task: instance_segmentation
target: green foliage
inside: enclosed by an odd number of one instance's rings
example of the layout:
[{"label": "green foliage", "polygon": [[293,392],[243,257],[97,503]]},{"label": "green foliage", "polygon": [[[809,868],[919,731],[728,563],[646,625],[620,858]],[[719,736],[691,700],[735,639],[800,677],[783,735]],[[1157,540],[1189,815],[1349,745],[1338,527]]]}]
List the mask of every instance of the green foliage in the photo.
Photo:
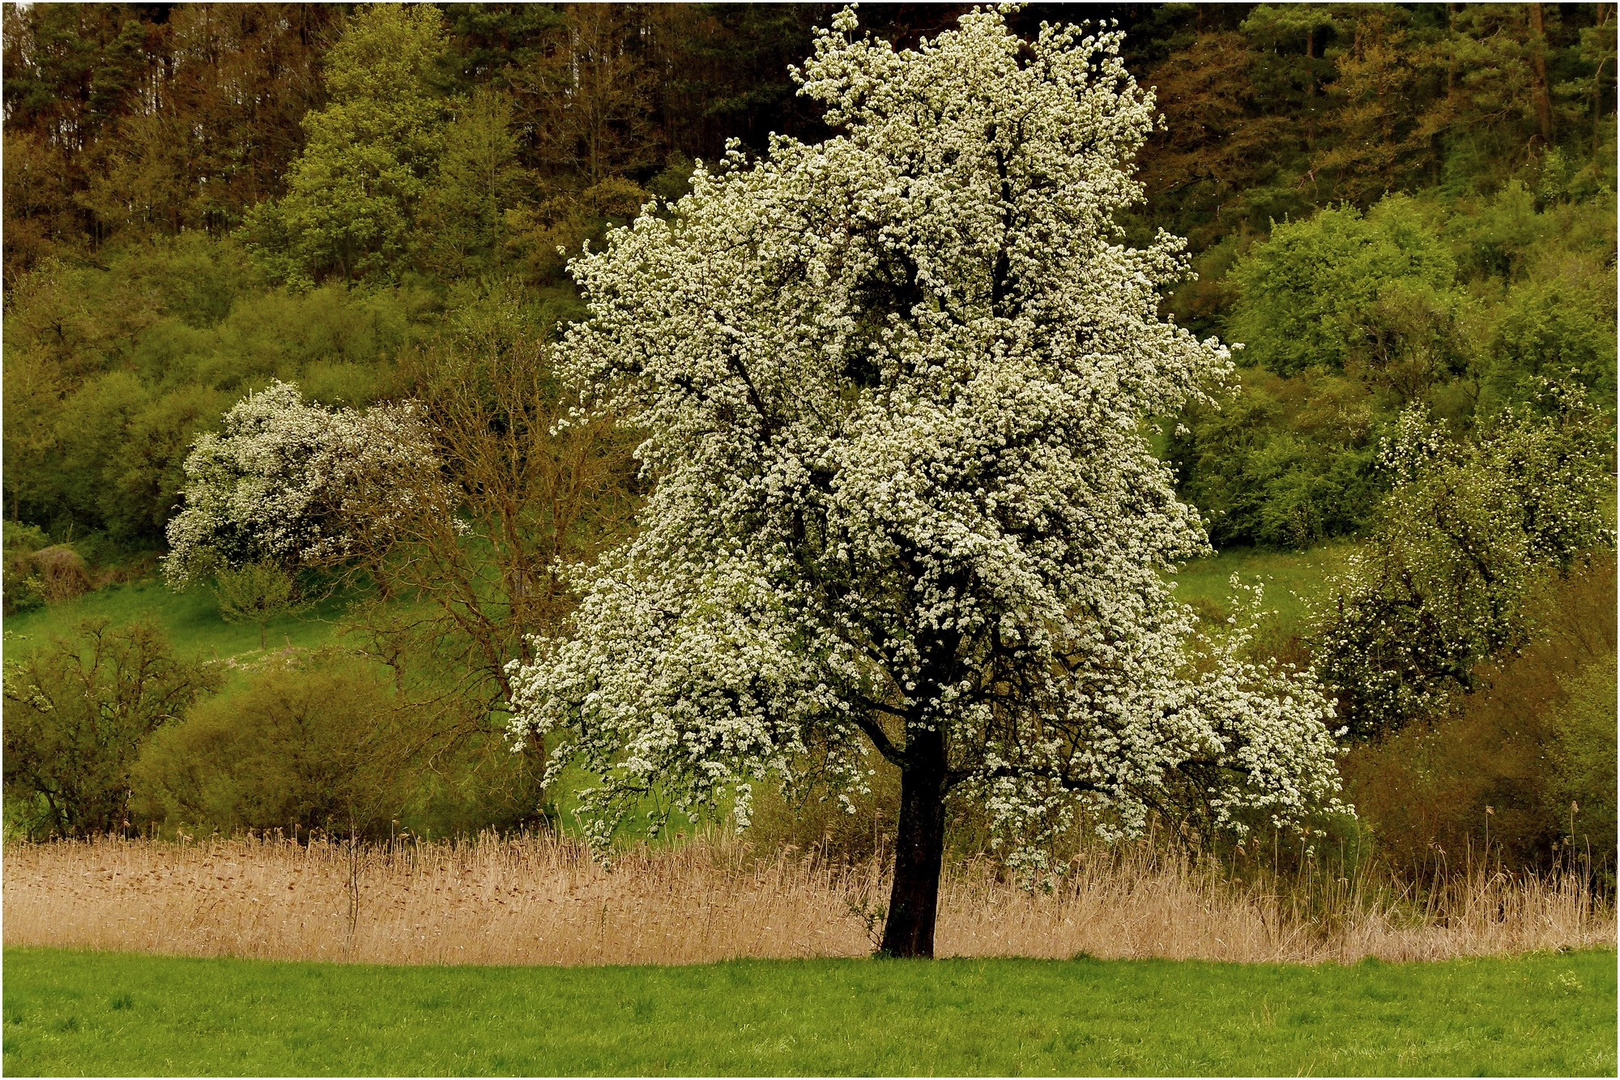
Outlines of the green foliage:
[{"label": "green foliage", "polygon": [[1377,441],[1386,421],[1364,385],[1344,376],[1319,373],[1283,378],[1261,369],[1244,370],[1242,386],[1212,405],[1197,405],[1185,412],[1166,454],[1179,471],[1181,492],[1204,513],[1212,542],[1219,548],[1233,544],[1302,549],[1325,539],[1356,533],[1368,522],[1386,485],[1374,468]]},{"label": "green foliage", "polygon": [[166,727],[146,743],[133,770],[133,819],[167,828],[282,829],[300,836],[315,828],[332,835],[384,838],[401,825],[425,836],[471,835],[487,828],[512,829],[534,825],[540,818],[539,756],[511,753],[487,716],[469,716],[453,699],[414,703],[389,680],[389,669],[342,651],[326,650],[302,657],[291,654],[248,672],[237,687],[193,706],[181,723]]},{"label": "green foliage", "polygon": [[373,665],[329,654],[305,666],[272,667],[251,675],[243,691],[201,702],[179,723],[163,729],[145,746],[133,771],[133,811],[141,820],[232,828],[286,828],[299,836],[313,828],[344,835],[388,836],[390,822],[399,817],[409,796],[413,737],[393,692]]},{"label": "green foliage", "polygon": [[296,579],[279,566],[270,562],[252,562],[238,568],[222,565],[214,570],[214,591],[219,603],[221,617],[227,622],[246,621],[257,623],[260,627],[261,649],[267,648],[268,625],[272,620],[292,613],[300,607]]},{"label": "green foliage", "polygon": [[34,610],[45,604],[43,583],[36,572],[33,557],[35,553],[49,546],[50,541],[43,531],[33,526],[5,520],[3,527],[3,582],[0,586],[5,615]]},{"label": "green foliage", "polygon": [[[136,549],[157,547],[178,501],[186,452],[195,435],[212,428],[237,396],[277,378],[300,379],[314,398],[333,404],[365,404],[398,389],[393,363],[439,314],[434,296],[408,287],[350,291],[337,284],[297,294],[248,285],[240,251],[232,246],[177,241],[133,250],[113,258],[108,269],[56,267],[31,277],[12,297],[5,344],[5,495],[13,514],[74,536],[104,531],[117,542]],[[206,303],[187,291],[194,285]]]},{"label": "green foliage", "polygon": [[1553,784],[1548,801],[1555,814],[1556,832],[1567,839],[1576,858],[1587,854],[1600,866],[1607,861],[1612,883],[1613,863],[1617,840],[1617,756],[1615,730],[1615,703],[1617,695],[1617,663],[1613,645],[1604,655],[1592,657],[1588,666],[1563,686],[1565,696],[1560,708],[1549,717],[1550,751]]},{"label": "green foliage", "polygon": [[1283,375],[1294,375],[1314,366],[1342,372],[1354,360],[1369,368],[1420,361],[1438,350],[1442,366],[1450,351],[1449,328],[1456,299],[1449,293],[1457,271],[1450,252],[1411,200],[1393,196],[1365,215],[1351,207],[1324,210],[1307,220],[1276,225],[1269,241],[1238,262],[1231,274],[1240,292],[1229,322],[1231,337],[1247,346],[1243,359]]},{"label": "green foliage", "polygon": [[1175,961],[1019,960],[1014,959],[742,961],[685,967],[389,967],[185,958],[7,948],[6,1072],[13,1075],[161,1071],[197,1074],[422,1074],[963,1075],[1292,1075],[1306,1072],[1337,1075],[1612,1075],[1615,1068],[1616,964],[1614,950],[1400,964],[1263,965]]},{"label": "green foliage", "polygon": [[[1581,202],[1540,201],[1518,180],[1490,196],[1451,201],[1438,196],[1385,198],[1364,215],[1350,209],[1327,210],[1306,221],[1277,226],[1270,241],[1252,245],[1222,282],[1178,298],[1198,318],[1197,303],[1233,296],[1228,329],[1251,345],[1241,356],[1267,371],[1246,370],[1244,389],[1215,408],[1196,406],[1180,418],[1185,431],[1169,444],[1184,493],[1208,515],[1215,542],[1294,547],[1362,531],[1383,483],[1370,467],[1377,434],[1393,425],[1398,406],[1416,401],[1464,432],[1509,406],[1534,408],[1546,380],[1582,387],[1599,410],[1613,413],[1616,341],[1613,196]],[[1213,248],[1203,262],[1219,273],[1234,247]]]},{"label": "green foliage", "polygon": [[1549,379],[1581,386],[1607,407],[1613,409],[1616,378],[1616,323],[1614,266],[1594,258],[1571,254],[1532,267],[1525,280],[1511,284],[1496,317],[1488,345],[1484,393],[1487,403],[1521,403],[1532,397],[1539,380]]},{"label": "green foliage", "polygon": [[11,817],[29,837],[76,836],[127,829],[130,773],[143,741],[164,726],[173,722],[198,696],[219,686],[221,677],[215,668],[177,658],[164,635],[147,622],[114,629],[105,621],[84,621],[70,638],[59,638],[6,668],[4,686],[4,785]]},{"label": "green foliage", "polygon": [[335,274],[345,281],[395,274],[410,245],[418,205],[431,186],[443,140],[445,102],[433,92],[431,78],[447,47],[441,14],[431,5],[375,5],[357,10],[326,59],[326,79],[332,102],[303,119],[307,145],[287,171],[287,194],[277,202],[256,207],[244,226],[254,253],[272,276],[299,286]]},{"label": "green foliage", "polygon": [[565,191],[515,211],[510,217],[511,236],[509,246],[531,281],[547,281],[562,274],[569,259],[577,257],[587,243],[600,241],[609,227],[628,224],[649,199],[649,193],[631,181],[613,176],[579,191]]},{"label": "green foliage", "polygon": [[431,707],[418,706],[414,712],[423,730],[435,731],[437,749],[430,755],[420,755],[409,800],[399,821],[415,835],[430,837],[472,837],[486,830],[507,833],[546,826],[548,813],[544,806],[546,791],[541,781],[545,757],[535,749],[513,754],[495,717],[485,715],[474,718],[454,741],[448,741],[442,716],[435,718]]},{"label": "green foliage", "polygon": [[1394,440],[1385,446],[1385,462],[1395,481],[1367,550],[1353,559],[1324,618],[1316,643],[1320,671],[1339,694],[1341,716],[1358,737],[1390,731],[1441,708],[1453,693],[1475,688],[1475,665],[1525,641],[1524,603],[1542,575],[1566,573],[1582,552],[1612,546],[1614,440],[1608,422],[1580,400],[1567,397],[1551,417],[1507,410],[1473,443],[1456,442],[1418,413],[1407,413]]},{"label": "green foliage", "polygon": [[424,196],[421,209],[422,261],[440,276],[450,280],[489,270],[500,271],[507,242],[508,219],[522,202],[533,182],[519,163],[519,142],[513,131],[513,109],[509,98],[481,88],[469,100],[458,103],[454,120],[446,127],[436,180]]}]

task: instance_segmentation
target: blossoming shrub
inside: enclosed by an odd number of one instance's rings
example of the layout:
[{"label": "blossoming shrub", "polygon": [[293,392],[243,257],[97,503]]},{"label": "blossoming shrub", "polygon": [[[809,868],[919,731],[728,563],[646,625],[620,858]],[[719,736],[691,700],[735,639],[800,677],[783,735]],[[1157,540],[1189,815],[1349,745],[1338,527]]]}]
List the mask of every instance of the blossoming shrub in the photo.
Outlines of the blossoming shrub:
[{"label": "blossoming shrub", "polygon": [[248,395],[224,416],[220,432],[199,434],[185,463],[184,507],[166,527],[170,552],[162,565],[170,581],[181,586],[221,565],[235,570],[250,564],[271,564],[287,571],[342,556],[350,546],[348,510],[359,494],[391,489],[402,505],[434,480],[437,460],[410,404],[373,406],[370,410],[332,409],[306,401],[296,385],[277,381],[268,388]]},{"label": "blossoming shrub", "polygon": [[1315,649],[1320,670],[1339,696],[1341,715],[1356,736],[1372,736],[1437,713],[1453,695],[1475,688],[1475,665],[1525,642],[1524,602],[1528,594],[1547,576],[1565,573],[1580,553],[1613,544],[1613,427],[1576,397],[1562,396],[1550,415],[1507,409],[1473,441],[1457,440],[1418,410],[1408,412],[1384,448],[1383,463],[1395,483],[1381,510],[1381,521],[1365,552],[1353,558],[1321,622]]}]

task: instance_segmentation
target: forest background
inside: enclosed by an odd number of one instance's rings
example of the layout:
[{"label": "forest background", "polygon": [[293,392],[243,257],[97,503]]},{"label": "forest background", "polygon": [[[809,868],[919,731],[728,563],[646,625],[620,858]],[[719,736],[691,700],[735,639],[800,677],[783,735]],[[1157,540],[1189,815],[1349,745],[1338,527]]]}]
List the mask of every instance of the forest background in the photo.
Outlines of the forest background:
[{"label": "forest background", "polygon": [[[715,161],[731,137],[758,153],[773,131],[812,141],[826,133],[788,76],[832,5],[97,5],[4,6],[4,474],[8,835],[243,828],[448,834],[566,820],[566,794],[536,788],[538,761],[503,750],[504,662],[521,655],[523,633],[561,623],[572,603],[556,569],[626,534],[640,490],[624,435],[603,431],[566,445],[549,434],[560,403],[543,351],[559,322],[582,314],[562,256],[684,189],[694,160]],[[1155,92],[1166,121],[1139,162],[1148,198],[1123,225],[1139,241],[1161,228],[1188,238],[1196,277],[1168,296],[1164,309],[1197,332],[1243,342],[1241,386],[1164,423],[1159,443],[1224,556],[1185,593],[1212,626],[1234,617],[1238,599],[1218,582],[1233,567],[1288,573],[1252,648],[1301,665],[1320,660],[1342,567],[1353,553],[1389,560],[1401,510],[1380,453],[1407,409],[1423,405],[1477,466],[1502,447],[1503,416],[1559,417],[1546,387],[1574,388],[1613,455],[1615,377],[1615,5],[1120,5],[1088,6],[1087,17],[1119,19],[1130,69]],[[1535,572],[1446,669],[1451,689],[1420,717],[1356,728],[1342,769],[1362,819],[1353,838],[1414,877],[1470,849],[1527,869],[1570,863],[1578,851],[1611,888],[1615,838],[1615,607],[1612,551]],[[416,399],[439,424],[473,537],[430,536],[338,566],[231,568],[185,595],[152,586],[194,439],[275,379],[332,408]],[[764,839],[866,845],[895,798],[881,782],[855,827],[810,804],[761,814]],[[899,4],[862,10],[864,27],[903,46],[949,27],[968,6]],[[38,724],[30,693],[73,685],[79,705]],[[209,635],[170,640],[159,626],[201,606]],[[1022,32],[1075,11],[1036,3],[1011,16]],[[982,843],[969,807],[952,822],[959,848]],[[259,625],[247,639],[226,637],[223,617]]]}]

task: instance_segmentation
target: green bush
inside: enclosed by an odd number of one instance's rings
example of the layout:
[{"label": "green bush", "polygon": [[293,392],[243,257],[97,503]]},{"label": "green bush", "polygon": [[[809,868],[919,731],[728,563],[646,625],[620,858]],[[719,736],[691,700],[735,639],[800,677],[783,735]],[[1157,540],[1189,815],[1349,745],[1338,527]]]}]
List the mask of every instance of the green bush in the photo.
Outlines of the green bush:
[{"label": "green bush", "polygon": [[1527,279],[1508,288],[1490,333],[1482,397],[1485,408],[1525,402],[1534,396],[1538,385],[1544,378],[1580,386],[1604,407],[1614,408],[1617,338],[1614,270],[1596,259],[1567,253],[1545,258],[1533,266]]},{"label": "green bush", "polygon": [[37,609],[45,604],[42,580],[35,573],[33,554],[51,544],[43,530],[31,525],[8,521],[3,525],[3,579],[0,583],[5,615]]},{"label": "green bush", "polygon": [[247,621],[257,623],[260,628],[260,649],[267,648],[267,628],[270,620],[293,613],[299,607],[297,583],[292,575],[273,562],[253,562],[236,569],[223,565],[216,568],[214,589],[222,618],[227,622]]},{"label": "green bush", "polygon": [[173,723],[195,699],[221,684],[217,669],[176,658],[164,634],[148,623],[112,629],[106,620],[86,620],[70,638],[59,638],[4,669],[4,783],[9,819],[31,838],[86,835],[128,828],[131,769],[142,746],[153,733]]},{"label": "green bush", "polygon": [[1425,361],[1437,371],[1451,365],[1454,346],[1451,325],[1459,298],[1452,292],[1457,269],[1453,255],[1412,199],[1390,195],[1365,214],[1349,207],[1322,210],[1308,220],[1275,225],[1269,241],[1254,248],[1235,265],[1231,277],[1239,293],[1229,320],[1230,338],[1245,343],[1244,361],[1290,376],[1314,367],[1343,372],[1354,359],[1369,371]]},{"label": "green bush", "polygon": [[286,828],[302,835],[314,828],[341,835],[387,836],[409,800],[413,780],[415,739],[406,711],[373,665],[330,653],[304,664],[272,668],[251,675],[245,690],[199,702],[180,723],[161,731],[147,744],[135,768],[135,810],[141,819],[172,825],[209,826],[222,830]]},{"label": "green bush", "polygon": [[1329,538],[1354,534],[1369,521],[1387,484],[1374,468],[1377,438],[1385,423],[1366,387],[1344,376],[1323,374],[1285,378],[1257,369],[1244,372],[1242,389],[1217,403],[1189,409],[1168,446],[1168,457],[1178,470],[1181,493],[1204,513],[1215,546],[1252,545],[1274,548],[1304,548]]},{"label": "green bush", "polygon": [[503,834],[548,826],[555,812],[543,809],[547,794],[541,782],[545,758],[538,747],[530,746],[520,753],[513,753],[502,732],[486,723],[473,725],[474,730],[434,756],[415,773],[415,783],[400,820],[417,835],[439,837],[472,836],[489,829]]},{"label": "green bush", "polygon": [[1605,654],[1588,658],[1581,670],[1562,685],[1562,701],[1549,717],[1549,758],[1552,768],[1551,810],[1554,822],[1577,856],[1590,853],[1595,863],[1613,868],[1617,839],[1617,747],[1615,721],[1617,686],[1617,660],[1612,646]]},{"label": "green bush", "polygon": [[325,652],[250,674],[245,688],[198,703],[180,724],[164,729],[147,744],[134,770],[136,814],[165,828],[198,827],[220,831],[282,829],[304,836],[312,829],[378,838],[404,827],[422,835],[472,835],[489,828],[505,832],[541,823],[543,761],[537,751],[514,755],[487,718],[460,715],[451,697],[425,704],[408,701],[386,677],[387,669],[348,654]]}]

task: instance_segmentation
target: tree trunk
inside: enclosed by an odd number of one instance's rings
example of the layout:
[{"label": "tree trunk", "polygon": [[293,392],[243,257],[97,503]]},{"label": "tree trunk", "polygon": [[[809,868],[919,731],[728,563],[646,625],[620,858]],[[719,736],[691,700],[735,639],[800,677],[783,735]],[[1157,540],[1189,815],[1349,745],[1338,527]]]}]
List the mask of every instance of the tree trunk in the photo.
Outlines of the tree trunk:
[{"label": "tree trunk", "polygon": [[882,954],[897,957],[933,957],[944,840],[944,808],[946,757],[942,732],[919,732],[907,742],[908,765],[902,770],[900,811],[892,891],[881,947]]},{"label": "tree trunk", "polygon": [[1554,135],[1554,125],[1549,92],[1546,62],[1546,47],[1543,8],[1540,3],[1528,4],[1531,42],[1532,89],[1539,130],[1544,146],[1551,147]]}]

